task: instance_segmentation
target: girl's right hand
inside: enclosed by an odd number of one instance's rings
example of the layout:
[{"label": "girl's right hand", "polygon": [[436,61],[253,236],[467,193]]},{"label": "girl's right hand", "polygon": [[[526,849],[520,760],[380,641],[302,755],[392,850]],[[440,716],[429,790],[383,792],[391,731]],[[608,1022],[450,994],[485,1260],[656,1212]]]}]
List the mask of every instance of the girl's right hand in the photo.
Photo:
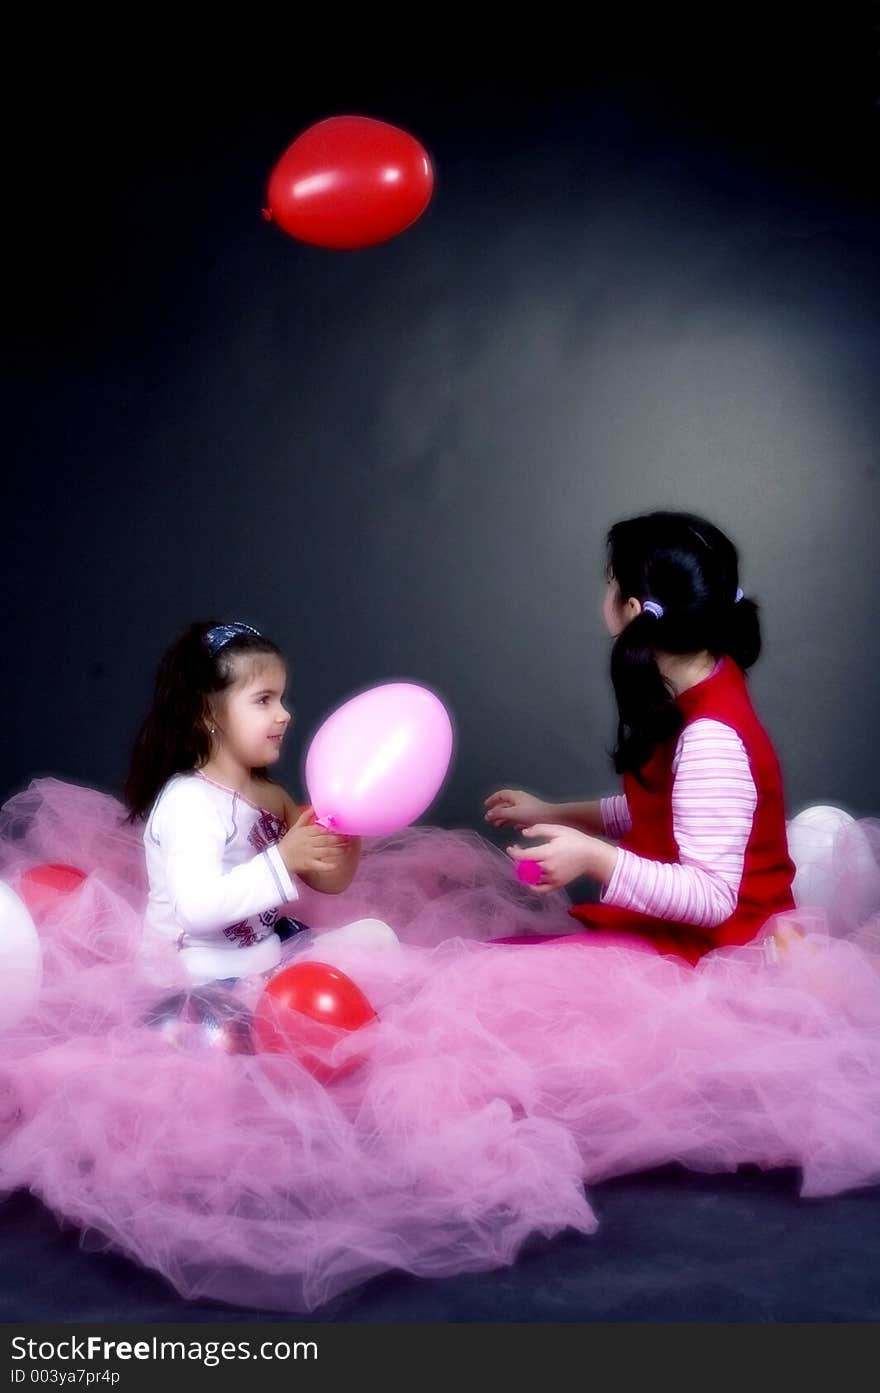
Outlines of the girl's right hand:
[{"label": "girl's right hand", "polygon": [[313,808],[307,805],[302,811],[295,822],[277,844],[288,871],[292,874],[306,875],[310,873],[337,869],[350,839],[317,825]]},{"label": "girl's right hand", "polygon": [[519,828],[539,823],[552,821],[555,806],[521,790],[502,789],[485,799],[485,820],[498,828],[509,824]]}]

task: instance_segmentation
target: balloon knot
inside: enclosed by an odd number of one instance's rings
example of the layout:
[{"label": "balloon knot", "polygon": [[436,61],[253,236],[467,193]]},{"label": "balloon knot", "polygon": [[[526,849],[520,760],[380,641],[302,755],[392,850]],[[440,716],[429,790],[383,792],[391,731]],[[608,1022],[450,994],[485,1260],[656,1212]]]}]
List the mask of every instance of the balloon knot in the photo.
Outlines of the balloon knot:
[{"label": "balloon knot", "polygon": [[262,216],[265,221],[270,222],[274,219],[270,208],[264,208],[260,211],[262,212]]}]

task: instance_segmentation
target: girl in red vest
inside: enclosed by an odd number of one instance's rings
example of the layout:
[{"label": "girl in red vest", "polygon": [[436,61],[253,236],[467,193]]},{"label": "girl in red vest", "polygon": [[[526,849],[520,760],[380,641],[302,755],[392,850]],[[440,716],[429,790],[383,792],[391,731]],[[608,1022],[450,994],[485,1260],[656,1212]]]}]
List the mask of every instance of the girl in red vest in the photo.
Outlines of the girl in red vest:
[{"label": "girl in red vest", "polygon": [[[513,824],[542,845],[508,850],[514,862],[533,861],[540,868],[539,895],[548,893],[586,875],[602,886],[599,903],[576,904],[569,912],[590,930],[562,936],[578,942],[631,944],[647,951],[674,954],[692,964],[712,949],[751,942],[771,916],[794,907],[791,889],[795,868],[788,854],[782,776],[774,748],[752,705],[745,674],[760,655],[761,641],[757,604],[739,589],[737,550],[728,537],[709,522],[692,514],[660,511],[619,522],[610,529],[603,618],[614,641],[610,669],[620,715],[614,767],[623,777],[623,794],[584,803],[550,804],[521,791],[504,789],[486,799],[486,820],[497,826]],[[506,938],[496,942],[545,943],[558,936]]]}]

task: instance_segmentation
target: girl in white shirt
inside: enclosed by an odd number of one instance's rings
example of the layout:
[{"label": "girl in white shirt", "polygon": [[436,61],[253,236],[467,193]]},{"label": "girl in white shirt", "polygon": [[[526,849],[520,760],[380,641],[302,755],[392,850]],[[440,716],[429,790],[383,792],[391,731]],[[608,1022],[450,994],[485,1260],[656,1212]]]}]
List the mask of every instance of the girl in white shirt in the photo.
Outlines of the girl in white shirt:
[{"label": "girl in white shirt", "polygon": [[[361,841],[318,827],[311,807],[301,808],[269,774],[280,756],[292,716],[285,705],[286,667],[279,647],[247,623],[195,622],[178,637],[159,662],[152,705],[136,737],[125,792],[129,823],[142,818],[149,891],[144,931],[173,939],[193,981],[226,980],[273,971],[282,960],[281,943],[306,927],[281,911],[297,904],[301,885],[329,894],[341,893],[352,883],[361,855]],[[335,938],[387,944],[396,936],[381,920],[362,920],[322,936],[322,958]]]}]

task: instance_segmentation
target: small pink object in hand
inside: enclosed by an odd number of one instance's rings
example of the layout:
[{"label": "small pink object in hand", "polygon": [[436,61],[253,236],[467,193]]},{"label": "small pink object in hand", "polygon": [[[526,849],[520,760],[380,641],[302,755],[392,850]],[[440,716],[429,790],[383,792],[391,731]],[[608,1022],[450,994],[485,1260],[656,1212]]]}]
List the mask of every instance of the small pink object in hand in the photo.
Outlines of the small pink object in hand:
[{"label": "small pink object in hand", "polygon": [[518,879],[525,884],[536,885],[541,883],[543,875],[543,869],[540,863],[530,859],[525,859],[517,863],[516,874]]}]

